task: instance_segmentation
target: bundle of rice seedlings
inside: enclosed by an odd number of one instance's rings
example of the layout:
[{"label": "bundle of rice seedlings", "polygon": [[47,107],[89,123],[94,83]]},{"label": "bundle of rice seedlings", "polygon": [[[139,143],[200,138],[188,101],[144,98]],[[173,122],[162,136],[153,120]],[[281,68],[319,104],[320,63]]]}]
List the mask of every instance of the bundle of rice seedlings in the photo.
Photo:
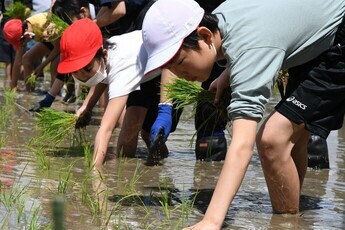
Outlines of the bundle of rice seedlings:
[{"label": "bundle of rice seedlings", "polygon": [[33,74],[31,74],[26,80],[25,82],[27,82],[25,83],[31,86],[35,86],[36,82],[36,76]]},{"label": "bundle of rice seedlings", "polygon": [[64,30],[70,25],[64,21],[56,15],[54,14],[50,14],[47,21],[47,26],[44,33],[44,40],[50,42],[52,42],[61,37]]},{"label": "bundle of rice seedlings", "polygon": [[[175,78],[175,80],[171,83],[166,84],[165,87],[166,93],[169,100],[173,101],[173,104],[175,104],[176,108],[181,108],[191,104],[195,104],[196,105],[206,103],[213,103],[215,96],[215,91],[209,91],[204,89],[199,85],[193,82],[180,78]],[[229,86],[223,93],[220,104],[219,108],[221,109],[228,106],[230,102],[231,96],[231,91]]]},{"label": "bundle of rice seedlings", "polygon": [[31,10],[25,6],[22,2],[15,2],[14,4],[10,5],[10,7],[5,11],[4,15],[11,17],[9,18],[19,19],[23,21],[28,18],[31,13]]},{"label": "bundle of rice seedlings", "polygon": [[40,135],[38,138],[38,140],[45,142],[51,141],[54,147],[58,145],[68,137],[71,137],[74,132],[76,123],[79,118],[74,114],[68,113],[63,111],[59,111],[49,108],[43,108],[37,115],[35,118],[36,124]]}]

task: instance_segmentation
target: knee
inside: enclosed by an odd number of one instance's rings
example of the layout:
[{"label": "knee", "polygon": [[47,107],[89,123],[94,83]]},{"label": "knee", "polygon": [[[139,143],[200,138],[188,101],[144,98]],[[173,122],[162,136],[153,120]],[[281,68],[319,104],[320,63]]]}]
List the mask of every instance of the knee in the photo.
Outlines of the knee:
[{"label": "knee", "polygon": [[29,55],[24,55],[22,59],[22,64],[24,68],[27,68],[33,65],[31,59]]},{"label": "knee", "polygon": [[279,142],[279,137],[278,137],[271,132],[264,132],[258,134],[256,140],[256,144],[258,152],[259,155],[262,162],[263,163],[277,161],[275,160],[281,159],[281,152],[279,149],[281,145],[282,147],[282,143]]}]

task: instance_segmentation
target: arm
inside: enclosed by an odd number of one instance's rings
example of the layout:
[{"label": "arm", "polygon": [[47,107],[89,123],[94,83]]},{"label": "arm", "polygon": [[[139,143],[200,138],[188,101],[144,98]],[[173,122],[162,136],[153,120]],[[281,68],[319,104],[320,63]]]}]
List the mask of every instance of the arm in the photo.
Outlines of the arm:
[{"label": "arm", "polygon": [[15,59],[13,64],[12,73],[11,85],[11,89],[13,89],[17,87],[18,80],[19,80],[22,73],[22,59],[24,52],[24,46],[20,46],[19,50],[16,51]]},{"label": "arm", "polygon": [[160,102],[162,102],[158,104],[158,114],[154,123],[151,128],[150,133],[150,140],[152,144],[158,135],[162,132],[162,128],[164,131],[164,139],[166,140],[169,136],[172,125],[172,111],[173,109],[172,102],[167,99],[167,96],[166,91],[164,85],[168,83],[173,81],[174,77],[172,73],[167,69],[163,69],[161,76],[160,95]]},{"label": "arm", "polygon": [[108,104],[105,111],[104,115],[103,115],[100,127],[96,135],[94,149],[94,154],[93,163],[96,168],[102,166],[105,159],[108,146],[111,135],[114,128],[122,112],[125,107],[128,96],[129,95],[125,95],[111,99]]},{"label": "arm", "polygon": [[108,25],[116,21],[125,15],[126,15],[126,8],[125,1],[122,1],[118,2],[114,2],[111,7],[105,6],[101,7],[101,8],[96,17],[95,21],[96,23],[100,28]]},{"label": "arm", "polygon": [[57,39],[52,43],[54,46],[53,50],[49,53],[48,57],[44,59],[44,61],[34,70],[34,74],[37,76],[43,71],[44,67],[56,58],[59,54],[60,53],[59,42],[60,39]]},{"label": "arm", "polygon": [[77,110],[76,115],[79,116],[88,110],[92,110],[93,108],[96,104],[100,97],[107,87],[108,85],[100,83],[100,84],[97,85],[93,87],[91,87],[87,96],[83,103],[83,105]]},{"label": "arm", "polygon": [[161,78],[160,95],[160,102],[163,103],[171,103],[173,102],[167,99],[167,94],[165,89],[165,85],[173,82],[173,81],[175,77],[171,71],[167,69],[163,69],[162,71]]},{"label": "arm", "polygon": [[225,217],[230,205],[236,194],[241,184],[250,161],[252,156],[253,148],[255,141],[257,126],[257,121],[248,119],[237,119],[233,121],[233,130],[232,141],[227,152],[226,158],[222,169],[214,192],[210,204],[202,221],[189,229],[202,229],[206,227],[206,229],[221,229]]}]

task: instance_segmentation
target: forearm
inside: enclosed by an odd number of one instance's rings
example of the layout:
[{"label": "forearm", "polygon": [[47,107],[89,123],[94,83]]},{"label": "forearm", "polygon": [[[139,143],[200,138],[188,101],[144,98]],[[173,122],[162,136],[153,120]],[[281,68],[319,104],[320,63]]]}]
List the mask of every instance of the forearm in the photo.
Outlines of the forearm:
[{"label": "forearm", "polygon": [[104,115],[103,115],[101,124],[96,136],[95,140],[94,153],[94,163],[96,167],[101,166],[105,159],[109,142],[111,137],[112,132],[116,124],[120,117],[122,112],[125,107],[128,96],[126,94],[125,96],[117,97],[110,100],[105,111]]},{"label": "forearm", "polygon": [[97,133],[95,138],[94,151],[93,163],[95,167],[101,167],[105,159],[109,142],[111,137],[112,131],[112,129],[108,129],[100,127],[100,128]]},{"label": "forearm", "polygon": [[108,25],[118,20],[126,14],[126,8],[125,3],[124,1],[120,1],[122,2],[114,3],[111,8],[106,7],[108,6],[103,6],[100,10],[96,17],[96,21],[95,19],[96,24],[100,27],[103,27]]},{"label": "forearm", "polygon": [[24,47],[20,47],[20,48],[16,53],[15,59],[13,65],[12,71],[11,88],[15,88],[17,87],[17,83],[20,78],[21,74],[22,67],[21,69],[22,63],[22,57],[24,53]]},{"label": "forearm", "polygon": [[84,99],[83,107],[87,108],[88,110],[92,110],[93,108],[96,104],[100,97],[107,87],[107,85],[103,84],[99,83],[101,84],[99,84],[95,86],[90,88],[89,92],[85,100]]},{"label": "forearm", "polygon": [[249,163],[252,156],[253,147],[255,142],[256,130],[257,125],[256,121],[240,119],[241,121],[234,120],[233,137],[221,172],[213,195],[209,206],[205,215],[204,219],[215,224],[220,228],[223,222],[230,205],[236,194],[242,182]]},{"label": "forearm", "polygon": [[60,52],[59,47],[54,46],[53,50],[50,53],[46,59],[45,57],[45,60],[40,64],[40,68],[42,69],[52,61],[58,56]]},{"label": "forearm", "polygon": [[161,76],[160,94],[160,102],[163,103],[172,103],[172,101],[168,100],[166,90],[165,85],[173,82],[173,80],[177,77],[175,76],[174,76],[172,72],[171,72],[167,69],[163,69]]}]

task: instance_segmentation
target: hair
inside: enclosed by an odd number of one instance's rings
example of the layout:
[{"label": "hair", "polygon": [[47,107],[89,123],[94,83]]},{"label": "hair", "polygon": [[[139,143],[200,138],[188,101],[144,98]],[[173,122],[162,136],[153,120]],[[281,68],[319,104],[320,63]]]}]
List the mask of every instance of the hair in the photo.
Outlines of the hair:
[{"label": "hair", "polygon": [[[218,25],[219,20],[218,19],[215,15],[207,12],[206,11],[199,25],[200,28],[202,26],[207,28],[214,34],[219,30]],[[197,30],[195,30],[187,36],[184,40],[182,46],[183,48],[192,49],[200,49],[198,41],[202,39],[199,35],[198,36]]]},{"label": "hair", "polygon": [[102,58],[105,62],[106,64],[106,58],[103,52],[103,47],[102,47],[98,49],[95,55],[92,59],[89,64],[86,65],[86,66],[81,69],[83,69],[88,72],[91,72],[89,71],[91,70],[86,67],[95,59],[102,60]]},{"label": "hair", "polygon": [[76,17],[80,19],[80,9],[83,7],[89,9],[89,2],[86,0],[56,0],[52,8],[52,12],[64,21],[69,24],[72,24],[72,18]]},{"label": "hair", "polygon": [[104,48],[102,47],[99,49],[98,49],[94,57],[94,58],[99,59],[105,58],[103,51]]}]

